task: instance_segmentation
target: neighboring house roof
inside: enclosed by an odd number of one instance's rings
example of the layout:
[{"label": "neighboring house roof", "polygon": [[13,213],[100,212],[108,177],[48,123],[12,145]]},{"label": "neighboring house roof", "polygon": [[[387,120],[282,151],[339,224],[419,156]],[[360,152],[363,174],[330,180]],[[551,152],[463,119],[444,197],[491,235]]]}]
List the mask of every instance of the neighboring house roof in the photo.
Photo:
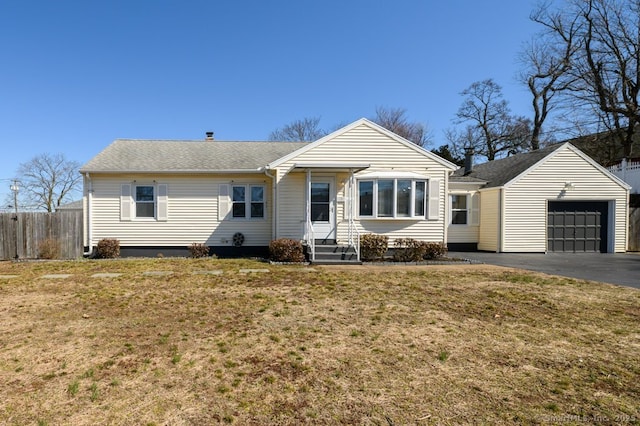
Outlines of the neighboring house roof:
[{"label": "neighboring house roof", "polygon": [[[600,164],[604,166],[609,166],[620,162],[624,157],[624,150],[621,142],[625,137],[624,130],[609,130],[605,131],[577,137],[564,141],[569,143],[578,148]],[[637,128],[633,136],[632,151],[632,155],[637,155],[640,150],[640,128]]]},{"label": "neighboring house roof", "polygon": [[452,170],[454,170],[459,166],[427,150],[404,138],[373,122],[365,118],[362,118],[354,122],[333,132],[314,142],[310,143],[296,151],[275,160],[269,164],[268,168],[272,169],[302,154],[359,126],[364,125],[377,131],[423,155]]},{"label": "neighboring house roof", "polygon": [[550,145],[542,149],[518,154],[502,159],[490,161],[473,167],[471,173],[465,174],[464,166],[455,171],[450,178],[450,182],[470,182],[474,179],[488,182],[483,188],[501,187],[506,185],[556,152],[565,147],[573,151],[593,166],[608,176],[617,183],[627,189],[628,185],[611,173],[570,143],[562,143]]},{"label": "neighboring house roof", "polygon": [[62,210],[82,210],[83,208],[83,201],[81,200],[77,200],[58,206],[55,211]]},{"label": "neighboring house roof", "polygon": [[126,172],[131,173],[174,173],[239,171],[257,171],[271,162],[307,145],[305,142],[256,142],[234,141],[182,141],[118,139],[106,148],[81,168],[79,172],[100,173]]}]

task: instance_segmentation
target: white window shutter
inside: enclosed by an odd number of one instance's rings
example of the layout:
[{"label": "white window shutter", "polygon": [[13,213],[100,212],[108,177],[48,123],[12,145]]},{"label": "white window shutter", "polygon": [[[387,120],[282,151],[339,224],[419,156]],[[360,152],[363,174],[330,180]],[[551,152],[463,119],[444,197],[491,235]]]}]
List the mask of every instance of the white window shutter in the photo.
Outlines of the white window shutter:
[{"label": "white window shutter", "polygon": [[121,221],[130,221],[132,218],[132,207],[131,188],[131,184],[121,184],[120,207],[120,217]]},{"label": "white window shutter", "polygon": [[230,184],[219,184],[218,207],[218,220],[221,221],[226,219],[231,209],[230,190]]},{"label": "white window shutter", "polygon": [[478,226],[479,224],[480,194],[477,192],[470,196],[470,225],[474,226]]},{"label": "white window shutter", "polygon": [[157,195],[157,221],[168,221],[168,184],[158,184],[157,189],[158,194]]},{"label": "white window shutter", "polygon": [[428,211],[427,220],[440,220],[440,179],[430,179],[429,182],[428,205]]}]

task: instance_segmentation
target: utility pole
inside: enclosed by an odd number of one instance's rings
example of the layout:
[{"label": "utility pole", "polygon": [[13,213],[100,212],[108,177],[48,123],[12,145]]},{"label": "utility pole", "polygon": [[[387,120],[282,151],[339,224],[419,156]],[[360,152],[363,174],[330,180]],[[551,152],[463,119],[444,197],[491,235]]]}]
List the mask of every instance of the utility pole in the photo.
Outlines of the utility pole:
[{"label": "utility pole", "polygon": [[15,259],[19,259],[18,248],[19,239],[18,216],[18,195],[19,189],[18,180],[14,178],[13,183],[10,187],[11,191],[14,193],[14,201],[15,215],[14,220],[16,223],[16,250]]}]

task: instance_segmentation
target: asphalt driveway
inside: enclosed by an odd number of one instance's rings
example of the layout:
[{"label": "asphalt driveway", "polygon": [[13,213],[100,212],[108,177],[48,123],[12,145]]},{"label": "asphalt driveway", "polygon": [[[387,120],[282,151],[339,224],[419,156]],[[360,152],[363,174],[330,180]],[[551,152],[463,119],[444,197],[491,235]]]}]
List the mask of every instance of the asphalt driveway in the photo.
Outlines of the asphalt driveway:
[{"label": "asphalt driveway", "polygon": [[556,253],[540,254],[510,253],[462,252],[449,252],[450,257],[463,258],[483,263],[523,269],[574,278],[610,283],[632,287],[640,289],[640,253],[611,254],[589,253]]}]

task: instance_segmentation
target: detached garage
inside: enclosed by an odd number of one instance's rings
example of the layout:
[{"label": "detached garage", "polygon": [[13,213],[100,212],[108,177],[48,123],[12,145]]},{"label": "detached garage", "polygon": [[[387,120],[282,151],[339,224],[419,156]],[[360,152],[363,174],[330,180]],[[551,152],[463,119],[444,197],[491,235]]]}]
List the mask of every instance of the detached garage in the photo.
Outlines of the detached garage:
[{"label": "detached garage", "polygon": [[480,198],[480,208],[477,244],[478,250],[500,252],[623,252],[627,250],[628,202],[629,186],[568,142],[550,146],[544,149],[478,165],[470,171],[459,170],[451,178],[451,185],[464,183],[469,187],[474,181]]}]

